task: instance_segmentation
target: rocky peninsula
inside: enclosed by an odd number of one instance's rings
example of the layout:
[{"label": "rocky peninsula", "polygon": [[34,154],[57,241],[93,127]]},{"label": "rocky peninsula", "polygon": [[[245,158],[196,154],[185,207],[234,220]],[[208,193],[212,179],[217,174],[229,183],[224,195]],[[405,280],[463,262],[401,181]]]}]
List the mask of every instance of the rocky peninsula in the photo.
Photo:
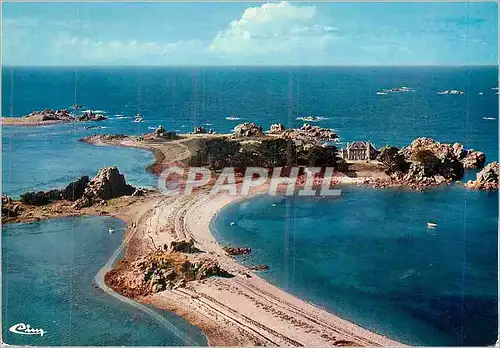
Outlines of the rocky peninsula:
[{"label": "rocky peninsula", "polygon": [[[27,193],[18,202],[7,197],[2,198],[2,222],[7,223],[86,214],[116,216],[128,223],[124,258],[102,276],[101,288],[108,286],[121,295],[174,312],[204,330],[211,345],[364,346],[401,346],[398,342],[369,331],[289,294],[265,281],[254,272],[267,270],[266,264],[249,269],[238,263],[234,256],[251,254],[251,250],[243,246],[222,248],[214,238],[209,227],[212,218],[222,207],[243,197],[225,194],[212,195],[203,187],[189,195],[166,196],[157,191],[137,189],[127,184],[116,167],[102,168],[93,179],[84,176],[62,189]],[[448,184],[462,178],[465,169],[482,167],[486,160],[483,153],[464,150],[460,144],[443,144],[429,138],[419,138],[403,149],[387,146],[377,151],[377,161],[344,161],[338,157],[336,147],[322,142],[338,139],[334,131],[310,125],[288,130],[282,125],[273,125],[267,133],[257,124],[247,123],[236,127],[234,134],[199,134],[179,135],[159,127],[155,132],[141,136],[111,135],[94,135],[80,140],[95,145],[127,146],[152,150],[156,160],[147,170],[158,175],[166,168],[174,166],[203,166],[216,172],[227,166],[242,170],[249,166],[281,167],[294,166],[334,167],[334,182],[376,186],[404,186],[419,190],[429,186]],[[498,164],[486,165],[473,188],[483,189],[498,187]],[[304,181],[304,174],[297,179]],[[256,189],[252,194],[262,193]]]}]

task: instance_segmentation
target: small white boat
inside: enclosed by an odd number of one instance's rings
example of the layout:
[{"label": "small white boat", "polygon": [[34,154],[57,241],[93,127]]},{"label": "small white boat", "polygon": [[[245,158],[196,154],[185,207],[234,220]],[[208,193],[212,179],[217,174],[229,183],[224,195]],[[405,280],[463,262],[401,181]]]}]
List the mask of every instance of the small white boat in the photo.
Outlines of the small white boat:
[{"label": "small white boat", "polygon": [[230,224],[231,226],[235,225],[235,222],[231,222]]},{"label": "small white boat", "polygon": [[114,229],[110,228],[108,230],[109,234],[112,234],[114,231]]},{"label": "small white boat", "polygon": [[483,92],[479,92],[478,95],[483,95],[484,93]]},{"label": "small white boat", "polygon": [[375,94],[380,95],[386,95],[389,93],[385,92],[378,92]]},{"label": "small white boat", "polygon": [[428,229],[429,228],[436,228],[438,226],[437,223],[429,222],[427,224]]},{"label": "small white boat", "polygon": [[227,117],[224,119],[232,121],[233,120],[240,120],[240,118],[239,117],[229,116],[231,117]]},{"label": "small white boat", "polygon": [[496,118],[492,117],[483,117],[484,120],[496,120]]}]

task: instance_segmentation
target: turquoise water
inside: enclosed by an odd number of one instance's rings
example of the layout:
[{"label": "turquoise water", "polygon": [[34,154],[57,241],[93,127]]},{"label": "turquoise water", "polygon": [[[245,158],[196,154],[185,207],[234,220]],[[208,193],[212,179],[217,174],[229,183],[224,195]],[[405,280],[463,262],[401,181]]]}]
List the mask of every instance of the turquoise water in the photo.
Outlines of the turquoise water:
[{"label": "turquoise water", "polygon": [[[303,299],[311,301],[363,326],[406,343],[420,345],[490,345],[495,343],[497,335],[497,239],[498,193],[468,191],[461,187],[440,188],[422,193],[391,189],[374,189],[354,187],[344,187],[340,198],[328,200],[308,197],[281,197],[261,196],[227,206],[212,220],[211,227],[218,241],[252,248],[252,256],[241,259],[246,265],[269,264],[270,270],[259,274],[271,282]],[[435,221],[439,226],[434,229],[427,228],[427,221]]]},{"label": "turquoise water", "polygon": [[[139,309],[118,301],[92,285],[95,275],[122,242],[125,226],[122,221],[108,217],[79,217],[44,221],[35,223],[6,225],[2,227],[2,309],[3,341],[8,344],[21,345],[73,345],[120,346],[206,345],[206,339],[200,331],[179,318],[164,311],[157,311],[171,323],[173,329],[167,327]],[[43,337],[32,335],[20,335],[9,332],[8,328],[17,323],[25,323],[34,328],[41,328],[47,332]],[[107,232],[109,228],[116,230],[112,235]]]},{"label": "turquoise water", "polygon": [[27,191],[61,188],[85,174],[92,178],[103,166],[117,165],[121,173],[125,175],[127,182],[135,186],[146,187],[153,187],[156,183],[156,178],[145,171],[146,166],[152,163],[154,159],[151,151],[117,147],[111,148],[90,145],[78,141],[81,137],[97,133],[104,133],[107,129],[89,130],[84,129],[85,124],[65,124],[40,127],[2,127],[2,193],[16,197]]},{"label": "turquoise water", "polygon": [[[75,103],[83,104],[85,109],[104,110],[110,119],[95,125],[106,128],[86,130],[86,124],[58,125],[36,128],[2,127],[2,192],[15,196],[25,191],[63,187],[82,175],[93,176],[102,165],[117,165],[132,185],[153,187],[157,180],[143,169],[154,160],[150,152],[136,149],[97,147],[77,142],[80,137],[97,133],[142,134],[161,123],[168,129],[186,132],[201,125],[226,133],[242,121],[253,121],[265,126],[279,122],[289,126],[300,126],[303,122],[295,118],[309,115],[327,117],[317,125],[336,129],[342,141],[369,140],[379,147],[389,144],[404,146],[418,136],[429,136],[445,142],[458,142],[486,153],[488,162],[498,160],[498,97],[492,88],[498,85],[498,67],[302,67],[122,68],[25,68],[3,67],[2,72],[2,116],[19,116],[44,108],[66,108]],[[271,270],[262,275],[279,286],[364,326],[409,343],[459,345],[491,344],[495,341],[497,322],[497,193],[467,191],[459,187],[437,189],[423,193],[350,187],[338,201],[297,198],[260,197],[225,208],[213,223],[218,239],[252,247],[255,253],[245,262],[270,264]],[[61,342],[68,343],[68,329],[72,332],[71,344],[123,344],[163,344],[180,344],[142,312],[102,294],[90,286],[92,276],[104,263],[113,249],[107,240],[107,218],[87,220],[59,220],[27,225],[10,225],[3,228],[4,285],[3,302],[8,319],[27,321],[57,334]],[[49,269],[57,262],[69,261],[67,253],[88,240],[76,239],[87,235],[93,225],[103,225],[104,236],[88,241],[97,250],[87,252],[92,261],[82,260],[81,273],[72,271],[72,263],[64,264],[65,276],[60,279]],[[14,317],[26,292],[48,313],[59,313],[51,325],[48,314],[32,319],[37,307],[32,303],[23,318]],[[81,279],[82,304],[70,305],[68,291],[75,288],[67,272],[77,276],[88,268],[88,278]],[[377,90],[401,86],[413,87],[417,92],[376,95]],[[438,90],[463,89],[466,95],[437,95]],[[185,330],[190,326],[177,318],[162,312],[169,320]],[[16,266],[23,263],[34,272],[27,278]],[[433,219],[440,225],[434,230],[427,230],[426,222]],[[138,111],[144,115],[145,123],[131,122]],[[94,321],[104,326],[103,332],[90,329]],[[185,331],[198,342],[199,332]],[[84,234],[69,234],[74,225]],[[6,340],[24,339],[7,333]],[[47,256],[67,258],[63,260],[44,260]],[[230,115],[242,120],[225,120]],[[475,173],[471,170],[466,177],[471,179]]]}]

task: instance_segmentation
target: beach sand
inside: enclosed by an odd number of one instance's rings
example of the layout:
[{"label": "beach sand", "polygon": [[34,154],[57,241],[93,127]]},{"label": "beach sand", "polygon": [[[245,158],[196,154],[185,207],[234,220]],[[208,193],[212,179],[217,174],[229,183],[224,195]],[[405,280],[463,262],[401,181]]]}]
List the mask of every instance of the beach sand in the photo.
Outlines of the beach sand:
[{"label": "beach sand", "polygon": [[[210,195],[204,189],[190,195],[156,198],[145,206],[138,206],[135,212],[125,211],[117,215],[129,223],[125,239],[130,240],[126,246],[124,259],[131,261],[148,254],[157,247],[170,244],[173,240],[193,239],[197,248],[215,260],[225,270],[235,276],[231,278],[214,277],[198,281],[188,282],[186,286],[145,296],[137,300],[175,313],[204,331],[211,345],[222,346],[246,346],[267,345],[290,346],[306,345],[313,346],[401,346],[398,342],[369,331],[336,316],[319,307],[301,300],[270,284],[227,254],[217,242],[211,233],[209,226],[211,220],[224,206],[244,197],[224,194]],[[154,167],[162,167],[184,161],[190,154],[190,142],[197,136],[185,136],[179,140],[164,142],[143,142],[129,137],[115,140],[89,139],[92,144],[138,147],[152,150],[156,159]],[[365,179],[361,176],[336,175],[335,180],[341,183],[359,183]],[[261,193],[264,188],[254,190],[251,194]]]},{"label": "beach sand", "polygon": [[124,257],[133,259],[150,251],[152,239],[155,245],[169,244],[173,240],[194,238],[195,246],[212,257],[226,270],[236,276],[231,278],[222,278],[214,277],[199,281],[188,282],[186,287],[161,292],[144,297],[139,300],[173,312],[205,331],[211,345],[268,345],[291,346],[305,345],[312,346],[398,346],[402,344],[385,337],[378,335],[340,318],[314,305],[301,300],[268,283],[227,254],[210,233],[209,224],[214,215],[224,206],[242,197],[223,195],[213,196],[200,192],[189,196],[167,197],[139,218],[131,229],[127,233],[132,235]]},{"label": "beach sand", "polygon": [[[180,239],[193,239],[197,248],[206,256],[213,259],[225,270],[235,276],[230,278],[212,277],[202,280],[187,282],[186,286],[151,294],[134,299],[144,304],[150,304],[177,314],[202,330],[206,335],[211,346],[253,346],[262,345],[285,346],[402,346],[398,342],[372,332],[338,317],[315,305],[303,301],[268,283],[225,252],[212,235],[209,226],[211,219],[226,205],[240,199],[245,199],[267,188],[252,190],[249,196],[233,196],[225,194],[209,195],[207,189],[201,189],[189,195],[165,196],[157,192],[151,192],[143,197],[123,197],[111,200],[104,205],[76,211],[69,202],[57,202],[49,206],[36,208],[25,215],[7,222],[31,221],[64,216],[89,215],[106,215],[118,217],[128,224],[124,242],[96,276],[95,283],[108,293],[113,292],[103,280],[123,248],[124,261],[132,261],[149,254],[158,247]],[[82,140],[95,145],[108,145],[144,148],[153,151],[156,162],[149,168],[151,172],[157,173],[166,166],[184,162],[196,146],[196,136],[185,136],[178,140],[166,141],[144,141],[134,137],[96,136]],[[360,175],[338,175],[335,180],[342,183],[358,183],[364,179]],[[130,303],[134,302],[116,293],[116,299]],[[148,308],[135,303],[139,307],[148,310]]]}]

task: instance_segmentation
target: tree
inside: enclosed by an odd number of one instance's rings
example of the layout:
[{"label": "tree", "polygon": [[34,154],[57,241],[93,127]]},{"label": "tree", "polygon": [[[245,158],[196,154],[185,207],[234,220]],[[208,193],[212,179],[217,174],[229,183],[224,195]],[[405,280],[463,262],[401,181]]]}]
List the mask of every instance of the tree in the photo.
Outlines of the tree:
[{"label": "tree", "polygon": [[195,166],[206,166],[214,170],[219,170],[228,167],[234,166],[234,163],[240,151],[241,147],[240,143],[236,141],[232,141],[224,138],[217,138],[213,139],[205,139],[201,141],[199,150],[190,158],[190,165]]},{"label": "tree", "polygon": [[384,168],[386,173],[389,174],[406,172],[409,168],[409,163],[405,160],[404,156],[400,153],[398,148],[391,146],[387,146],[379,150],[379,154],[376,159],[381,163]]}]

